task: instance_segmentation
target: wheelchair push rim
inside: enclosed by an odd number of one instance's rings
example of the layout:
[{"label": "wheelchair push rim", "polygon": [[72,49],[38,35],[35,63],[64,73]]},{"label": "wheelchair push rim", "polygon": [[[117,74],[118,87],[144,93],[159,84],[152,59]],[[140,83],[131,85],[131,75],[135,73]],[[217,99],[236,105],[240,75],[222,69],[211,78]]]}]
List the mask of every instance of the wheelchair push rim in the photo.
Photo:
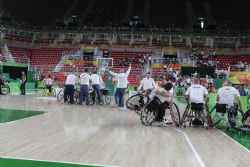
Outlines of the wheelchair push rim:
[{"label": "wheelchair push rim", "polygon": [[180,125],[180,115],[178,107],[176,103],[172,102],[170,104],[170,110],[171,118],[173,122],[174,126],[179,127]]}]

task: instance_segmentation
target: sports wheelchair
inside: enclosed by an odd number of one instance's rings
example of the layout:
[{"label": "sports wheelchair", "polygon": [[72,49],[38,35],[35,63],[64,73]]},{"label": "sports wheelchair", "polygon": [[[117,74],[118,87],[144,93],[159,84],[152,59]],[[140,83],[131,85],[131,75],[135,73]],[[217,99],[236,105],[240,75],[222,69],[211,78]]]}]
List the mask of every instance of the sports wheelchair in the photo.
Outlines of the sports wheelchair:
[{"label": "sports wheelchair", "polygon": [[1,80],[0,81],[0,94],[5,95],[6,95],[10,94],[10,90],[9,83],[11,82],[7,81],[4,81],[3,79]]},{"label": "sports wheelchair", "polygon": [[134,111],[140,116],[142,112],[142,108],[145,107],[143,106],[149,102],[149,96],[147,94],[143,94],[139,93],[134,95],[133,95],[127,99],[129,100],[126,101],[126,105],[127,109],[128,109],[132,111]]},{"label": "sports wheelchair", "polygon": [[90,88],[89,91],[89,93],[90,105],[94,105],[95,103],[101,105],[103,105],[105,102],[107,105],[111,104],[111,96],[108,89],[102,89],[100,90],[100,94],[102,101],[99,102],[96,94],[94,90],[92,89],[94,88]]},{"label": "sports wheelchair", "polygon": [[[147,126],[149,125],[153,125],[151,124],[158,121],[156,119],[159,113],[159,107],[162,103],[163,104],[157,96],[155,96],[150,99],[153,99],[149,101],[142,109],[140,117],[140,120],[142,124]],[[177,127],[179,127],[180,123],[180,115],[178,107],[173,101],[173,99],[169,100],[171,101],[163,102],[167,105],[164,106],[165,110],[164,121],[162,122],[167,124],[167,121]]]},{"label": "sports wheelchair", "polygon": [[[61,89],[57,95],[56,97],[58,102],[59,102],[63,101],[64,97],[64,95],[65,87],[61,88]],[[74,103],[79,103],[80,95],[80,94],[79,90],[75,88],[74,91]]]},{"label": "sports wheelchair", "polygon": [[49,93],[49,89],[45,86],[45,87],[43,91],[43,96],[54,96],[55,98],[56,94],[55,90],[52,86],[51,89],[51,93]]},{"label": "sports wheelchair", "polygon": [[242,110],[240,110],[237,104],[232,105],[222,104],[216,104],[214,108],[210,111],[210,114],[212,117],[213,126],[220,125],[220,123],[226,125],[227,130],[231,129],[229,128],[236,130],[239,134],[244,133],[250,133],[250,124],[245,122],[248,120],[246,119],[250,118],[250,113],[248,110],[245,114]]},{"label": "sports wheelchair", "polygon": [[208,130],[208,128],[212,128],[213,126],[212,120],[210,115],[209,110],[207,105],[202,103],[193,103],[189,104],[189,102],[184,112],[182,117],[181,124],[185,127],[187,126],[187,122],[190,127],[191,125],[198,126],[205,126]]}]

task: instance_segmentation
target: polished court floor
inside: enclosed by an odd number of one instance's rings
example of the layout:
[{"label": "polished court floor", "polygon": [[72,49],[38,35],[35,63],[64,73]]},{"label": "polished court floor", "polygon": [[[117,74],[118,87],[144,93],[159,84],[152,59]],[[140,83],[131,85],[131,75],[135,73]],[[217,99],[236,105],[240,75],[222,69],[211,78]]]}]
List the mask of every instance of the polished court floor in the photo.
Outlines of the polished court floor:
[{"label": "polished court floor", "polygon": [[59,103],[54,98],[44,98],[37,94],[33,95],[21,96],[0,96],[0,108],[8,109],[40,111],[44,111],[47,113],[7,123],[0,124],[0,156],[5,157],[51,161],[90,164],[98,164],[108,166],[126,166],[130,167],[139,166],[145,167],[160,166],[177,166],[194,167],[199,166],[218,167],[225,166],[229,167],[244,166],[249,166],[250,162],[250,152],[225,135],[217,129],[206,130],[205,128],[186,128],[160,127],[154,126],[150,127],[146,127],[141,124],[137,115],[130,111],[122,110],[118,110],[109,106],[93,106],[89,107],[76,105],[66,105]]}]

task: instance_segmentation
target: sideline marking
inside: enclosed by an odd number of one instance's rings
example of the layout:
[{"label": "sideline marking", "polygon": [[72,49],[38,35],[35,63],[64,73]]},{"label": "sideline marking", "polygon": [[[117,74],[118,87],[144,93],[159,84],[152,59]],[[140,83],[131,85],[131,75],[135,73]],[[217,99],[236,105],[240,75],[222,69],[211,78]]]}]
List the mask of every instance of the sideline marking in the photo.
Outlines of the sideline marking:
[{"label": "sideline marking", "polygon": [[71,162],[57,161],[49,160],[33,159],[19,158],[9,157],[1,156],[1,158],[5,159],[22,160],[31,161],[35,161],[49,163],[57,163],[66,164],[79,165],[94,166],[100,166],[104,167],[108,166],[109,167],[120,167],[118,166],[103,165],[99,164],[84,164]]},{"label": "sideline marking", "polygon": [[49,115],[54,112],[46,112],[43,114],[36,115],[29,117],[23,118],[16,120],[11,121],[3,123],[0,123],[1,124],[3,125],[15,123],[23,120],[29,119],[36,118],[40,116],[44,116]]},{"label": "sideline marking", "polygon": [[245,147],[233,139],[225,133],[216,127],[213,127],[216,129],[221,133],[228,138],[241,147],[245,150],[250,153],[250,150],[249,150]]},{"label": "sideline marking", "polygon": [[188,136],[186,133],[178,129],[173,128],[176,130],[176,131],[182,134],[183,134],[183,135],[185,138],[192,151],[197,159],[201,167],[206,167],[200,156],[193,145]]},{"label": "sideline marking", "polygon": [[58,100],[54,97],[36,97],[36,99],[45,100],[57,101]]}]

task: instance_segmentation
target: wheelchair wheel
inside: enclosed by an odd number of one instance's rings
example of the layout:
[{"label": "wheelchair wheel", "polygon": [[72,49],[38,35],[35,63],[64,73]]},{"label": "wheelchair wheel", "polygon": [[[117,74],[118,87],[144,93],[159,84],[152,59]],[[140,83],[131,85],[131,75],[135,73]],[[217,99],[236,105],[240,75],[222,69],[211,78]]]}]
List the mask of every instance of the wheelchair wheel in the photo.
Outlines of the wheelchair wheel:
[{"label": "wheelchair wheel", "polygon": [[56,91],[53,87],[52,89],[51,96],[55,97],[56,95]]},{"label": "wheelchair wheel", "polygon": [[223,119],[224,121],[224,119],[226,115],[226,113],[224,113],[216,112],[215,106],[209,113],[212,121],[213,126],[215,126],[219,124]]},{"label": "wheelchair wheel", "polygon": [[102,101],[98,101],[98,98],[95,99],[95,100],[97,104],[101,105],[105,104],[104,103],[103,99]]},{"label": "wheelchair wheel", "polygon": [[132,96],[126,101],[126,107],[131,110],[136,110],[137,112],[139,107],[140,109],[146,104],[150,101],[149,100],[148,96],[144,96],[141,94],[137,94]]},{"label": "wheelchair wheel", "polygon": [[75,103],[79,103],[80,97],[80,92],[76,90],[74,92],[74,101]]},{"label": "wheelchair wheel", "polygon": [[156,117],[157,111],[153,110],[155,111],[149,110],[150,109],[146,106],[143,110],[140,116],[141,123],[146,126],[149,126],[150,125],[155,121]]},{"label": "wheelchair wheel", "polygon": [[203,106],[205,107],[205,111],[203,112],[206,112],[207,118],[207,123],[206,121],[207,124],[207,128],[206,126],[207,130],[209,128],[213,128],[213,122],[210,114],[209,109],[207,105]]},{"label": "wheelchair wheel", "polygon": [[139,100],[141,99],[142,95],[141,94],[137,94],[132,96],[126,101],[126,105],[127,109],[132,110],[134,110],[135,106],[135,105],[139,105]]},{"label": "wheelchair wheel", "polygon": [[92,92],[89,94],[89,103],[90,105],[94,105],[95,103],[95,94],[96,93]]},{"label": "wheelchair wheel", "polygon": [[176,127],[179,127],[180,125],[180,115],[178,107],[176,104],[177,103],[172,102],[170,105],[170,112],[173,123]]},{"label": "wheelchair wheel", "polygon": [[47,96],[48,94],[48,93],[47,89],[44,89],[43,94],[43,96]]},{"label": "wheelchair wheel", "polygon": [[228,114],[228,122],[231,127],[232,128],[236,128],[243,125],[244,114],[243,111],[235,109],[236,108],[233,108],[229,109],[229,110],[227,114]]},{"label": "wheelchair wheel", "polygon": [[57,101],[62,101],[64,97],[64,88],[60,90],[57,96]]},{"label": "wheelchair wheel", "polygon": [[104,99],[106,104],[108,105],[111,104],[111,96],[110,95],[106,95]]},{"label": "wheelchair wheel", "polygon": [[2,85],[0,88],[3,95],[6,95],[10,93],[10,87],[7,85]]},{"label": "wheelchair wheel", "polygon": [[189,115],[190,110],[190,106],[189,103],[186,107],[186,109],[185,109],[180,122],[180,125],[183,125],[185,123],[188,113]]},{"label": "wheelchair wheel", "polygon": [[212,119],[210,115],[208,115],[207,121],[208,127],[207,125],[207,130],[209,128],[213,128],[214,124],[213,126],[213,122]]}]

